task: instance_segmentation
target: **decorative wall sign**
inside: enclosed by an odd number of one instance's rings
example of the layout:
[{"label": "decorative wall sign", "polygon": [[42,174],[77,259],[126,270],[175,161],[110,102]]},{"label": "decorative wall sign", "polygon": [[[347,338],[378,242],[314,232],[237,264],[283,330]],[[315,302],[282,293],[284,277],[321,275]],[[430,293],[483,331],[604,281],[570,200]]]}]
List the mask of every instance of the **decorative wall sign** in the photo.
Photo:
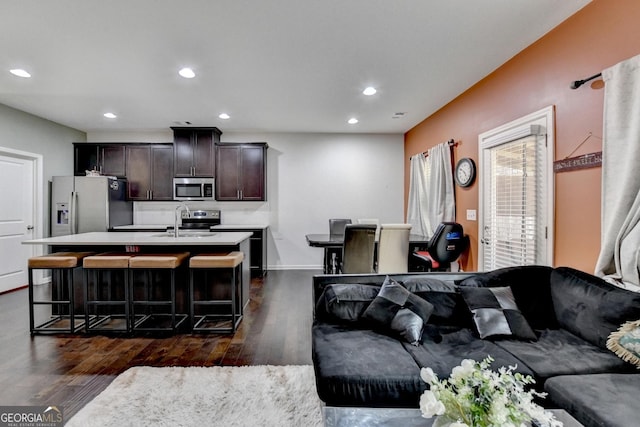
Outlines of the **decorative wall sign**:
[{"label": "decorative wall sign", "polygon": [[601,166],[602,162],[602,151],[564,159],[554,162],[554,172],[556,173],[582,169],[592,168]]}]

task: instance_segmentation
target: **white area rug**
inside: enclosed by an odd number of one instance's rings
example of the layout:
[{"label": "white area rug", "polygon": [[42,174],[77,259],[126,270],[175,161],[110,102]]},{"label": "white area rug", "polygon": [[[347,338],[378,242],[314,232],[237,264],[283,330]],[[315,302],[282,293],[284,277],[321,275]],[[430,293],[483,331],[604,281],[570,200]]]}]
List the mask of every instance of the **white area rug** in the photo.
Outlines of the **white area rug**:
[{"label": "white area rug", "polygon": [[128,426],[222,426],[226,427],[265,426],[284,426],[309,427],[322,426],[321,402],[317,396],[313,366],[269,366],[216,367],[134,367],[121,374],[100,394],[77,413],[66,425],[72,427],[109,426],[117,427]]}]

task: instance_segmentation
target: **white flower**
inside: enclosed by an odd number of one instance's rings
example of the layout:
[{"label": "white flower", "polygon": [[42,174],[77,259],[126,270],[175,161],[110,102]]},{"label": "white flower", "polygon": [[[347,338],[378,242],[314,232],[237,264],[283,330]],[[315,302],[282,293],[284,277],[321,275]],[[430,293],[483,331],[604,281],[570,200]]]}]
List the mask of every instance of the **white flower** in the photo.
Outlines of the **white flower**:
[{"label": "white flower", "polygon": [[427,367],[428,368],[422,368],[420,372],[421,379],[425,382],[425,383],[430,384],[434,383],[438,379],[436,375],[432,369]]},{"label": "white flower", "polygon": [[435,415],[440,415],[444,414],[446,409],[443,403],[438,400],[433,392],[428,390],[421,395],[420,400],[420,408],[423,417],[427,418],[431,418]]},{"label": "white flower", "polygon": [[468,359],[464,359],[460,366],[454,367],[451,374],[451,379],[455,381],[456,380],[467,377],[472,374],[475,368],[475,361]]},{"label": "white flower", "polygon": [[462,422],[457,421],[450,424],[449,427],[469,427],[468,425]]}]

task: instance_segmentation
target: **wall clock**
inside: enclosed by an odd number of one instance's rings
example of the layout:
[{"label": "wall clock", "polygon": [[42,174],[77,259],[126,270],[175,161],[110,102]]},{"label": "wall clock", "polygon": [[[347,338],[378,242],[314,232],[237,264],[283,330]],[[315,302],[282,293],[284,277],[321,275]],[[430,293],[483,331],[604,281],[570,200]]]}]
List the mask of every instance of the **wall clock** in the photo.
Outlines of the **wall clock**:
[{"label": "wall clock", "polygon": [[460,187],[468,187],[474,183],[476,176],[476,166],[474,161],[470,158],[461,158],[457,163],[455,169],[454,175],[455,181]]}]

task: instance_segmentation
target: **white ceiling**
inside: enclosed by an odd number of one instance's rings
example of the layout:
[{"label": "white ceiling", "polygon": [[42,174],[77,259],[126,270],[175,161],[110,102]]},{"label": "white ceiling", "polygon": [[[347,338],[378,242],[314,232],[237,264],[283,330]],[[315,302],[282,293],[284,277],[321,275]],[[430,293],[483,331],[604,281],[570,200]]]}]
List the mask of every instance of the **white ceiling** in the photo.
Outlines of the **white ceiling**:
[{"label": "white ceiling", "polygon": [[[0,103],[82,130],[162,130],[184,120],[200,126],[216,126],[225,131],[404,133],[587,4],[586,0],[159,0],[0,0]],[[184,66],[191,66],[198,75],[190,81],[177,76],[178,69]],[[21,67],[33,74],[31,79],[16,78],[7,70]],[[360,93],[369,84],[378,88],[378,93],[368,98]],[[109,111],[118,114],[117,119],[105,119],[102,114]],[[345,123],[350,116],[360,119],[356,126]],[[225,111],[232,117],[223,121],[216,116]],[[400,118],[392,118],[397,113],[407,113]]]}]

